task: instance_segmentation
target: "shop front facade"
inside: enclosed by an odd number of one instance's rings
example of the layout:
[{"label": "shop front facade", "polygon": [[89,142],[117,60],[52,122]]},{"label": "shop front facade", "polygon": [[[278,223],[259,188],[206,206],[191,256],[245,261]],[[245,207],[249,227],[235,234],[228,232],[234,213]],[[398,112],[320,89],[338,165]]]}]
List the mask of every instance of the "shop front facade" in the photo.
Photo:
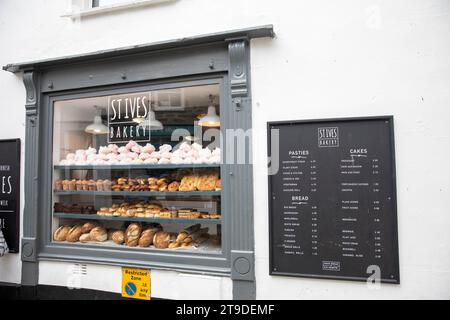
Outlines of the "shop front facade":
[{"label": "shop front facade", "polygon": [[[331,1],[321,5],[265,2],[143,1],[109,3],[67,0],[57,3],[22,3],[7,1],[1,5],[2,37],[7,42],[9,29],[18,30],[2,53],[2,125],[0,139],[20,139],[20,157],[18,250],[0,258],[0,284],[71,288],[69,295],[94,290],[120,296],[123,291],[124,268],[151,271],[151,297],[167,299],[303,299],[362,298],[366,299],[449,298],[449,227],[447,187],[449,171],[435,172],[438,167],[445,168],[449,139],[445,129],[448,75],[445,71],[449,47],[442,44],[449,23],[444,18],[416,17],[419,12],[450,9],[440,2],[430,9],[419,1],[408,4],[406,12],[400,4],[349,3],[337,9]],[[307,220],[296,221],[295,205],[309,205]],[[370,278],[376,261],[381,261],[381,283]],[[370,177],[355,165],[355,160],[370,161]],[[295,174],[308,181],[307,193],[301,183],[287,182]],[[338,178],[328,169],[335,156],[340,165]],[[26,28],[5,12],[21,12]],[[370,203],[370,221],[353,213],[363,213],[366,203]],[[433,167],[419,160],[427,154],[433,157]],[[291,166],[305,158],[308,170]],[[338,209],[328,209],[325,204],[339,199]],[[338,225],[333,214],[343,214]],[[344,147],[353,165],[347,165]]]}]

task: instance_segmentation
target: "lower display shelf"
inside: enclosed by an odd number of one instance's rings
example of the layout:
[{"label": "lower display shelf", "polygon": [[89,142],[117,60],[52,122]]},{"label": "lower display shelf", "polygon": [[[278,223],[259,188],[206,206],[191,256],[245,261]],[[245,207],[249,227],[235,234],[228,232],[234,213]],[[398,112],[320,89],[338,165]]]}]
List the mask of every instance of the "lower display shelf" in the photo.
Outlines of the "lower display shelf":
[{"label": "lower display shelf", "polygon": [[120,216],[116,217],[112,216],[102,216],[95,214],[80,214],[58,213],[54,213],[53,216],[55,217],[68,219],[89,220],[95,220],[116,221],[139,222],[153,222],[162,223],[166,222],[189,223],[197,224],[195,223],[206,224],[221,224],[223,220],[219,219],[195,219],[173,218],[152,218],[130,217],[126,217]]},{"label": "lower display shelf", "polygon": [[134,249],[140,250],[144,249],[148,249],[156,251],[176,251],[196,253],[213,254],[220,254],[222,251],[220,245],[215,244],[211,241],[207,241],[199,245],[194,245],[186,247],[168,248],[164,249],[156,248],[152,245],[144,248],[139,246],[133,247],[129,247],[124,244],[121,245],[117,244],[110,240],[102,242],[92,241],[84,243],[76,242],[58,241],[54,241],[54,243],[62,244],[66,244],[80,246],[90,246],[92,245],[109,247],[116,248],[121,248],[125,247],[133,250]]}]

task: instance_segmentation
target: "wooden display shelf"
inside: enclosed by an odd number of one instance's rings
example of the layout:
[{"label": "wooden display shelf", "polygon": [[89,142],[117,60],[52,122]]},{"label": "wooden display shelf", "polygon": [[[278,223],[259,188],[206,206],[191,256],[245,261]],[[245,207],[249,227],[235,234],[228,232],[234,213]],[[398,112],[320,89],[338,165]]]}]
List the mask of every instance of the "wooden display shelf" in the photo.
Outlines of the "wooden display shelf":
[{"label": "wooden display shelf", "polygon": [[115,221],[138,222],[154,222],[163,223],[168,222],[187,223],[198,224],[196,223],[207,224],[221,224],[223,220],[219,219],[198,219],[176,218],[151,218],[131,217],[117,216],[119,217],[109,216],[102,216],[95,214],[83,214],[61,213],[57,212],[53,214],[54,217],[70,219],[89,220],[96,220]]},{"label": "wooden display shelf", "polygon": [[222,191],[175,191],[171,192],[149,191],[89,191],[67,190],[54,190],[54,195],[81,195],[104,196],[115,196],[138,197],[158,197],[162,196],[167,197],[190,197],[197,196],[201,197],[212,196],[220,196]]}]

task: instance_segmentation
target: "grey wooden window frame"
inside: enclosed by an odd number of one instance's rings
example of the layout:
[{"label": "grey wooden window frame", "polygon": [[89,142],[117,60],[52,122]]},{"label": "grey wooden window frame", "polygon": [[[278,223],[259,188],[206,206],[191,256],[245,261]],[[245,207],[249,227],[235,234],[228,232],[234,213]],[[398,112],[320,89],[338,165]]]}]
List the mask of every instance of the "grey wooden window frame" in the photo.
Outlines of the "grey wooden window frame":
[{"label": "grey wooden window frame", "polygon": [[[25,205],[23,223],[23,236],[21,240],[22,285],[37,285],[39,261],[48,260],[81,262],[112,265],[167,269],[188,272],[230,276],[233,281],[233,297],[237,299],[250,299],[256,296],[254,269],[253,184],[251,163],[241,164],[223,164],[221,168],[222,182],[222,210],[225,225],[221,255],[153,251],[136,248],[109,248],[94,246],[72,246],[51,242],[50,225],[51,214],[52,180],[53,105],[55,101],[133,91],[150,90],[199,84],[219,83],[222,129],[251,129],[251,101],[249,40],[258,37],[274,37],[273,27],[270,25],[156,43],[104,51],[62,58],[7,65],[3,69],[12,72],[23,72],[23,79],[26,90],[25,197]],[[222,148],[225,156],[231,150],[225,133]]]}]

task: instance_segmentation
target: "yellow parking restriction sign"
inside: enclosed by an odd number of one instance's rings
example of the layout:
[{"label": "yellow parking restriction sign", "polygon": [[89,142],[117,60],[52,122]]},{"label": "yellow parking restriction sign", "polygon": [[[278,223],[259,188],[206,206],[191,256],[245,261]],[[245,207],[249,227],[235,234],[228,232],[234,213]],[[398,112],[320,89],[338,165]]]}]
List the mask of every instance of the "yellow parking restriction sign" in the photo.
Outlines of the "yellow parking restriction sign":
[{"label": "yellow parking restriction sign", "polygon": [[138,299],[145,300],[151,300],[151,279],[150,270],[145,269],[129,268],[122,268],[122,297]]}]

